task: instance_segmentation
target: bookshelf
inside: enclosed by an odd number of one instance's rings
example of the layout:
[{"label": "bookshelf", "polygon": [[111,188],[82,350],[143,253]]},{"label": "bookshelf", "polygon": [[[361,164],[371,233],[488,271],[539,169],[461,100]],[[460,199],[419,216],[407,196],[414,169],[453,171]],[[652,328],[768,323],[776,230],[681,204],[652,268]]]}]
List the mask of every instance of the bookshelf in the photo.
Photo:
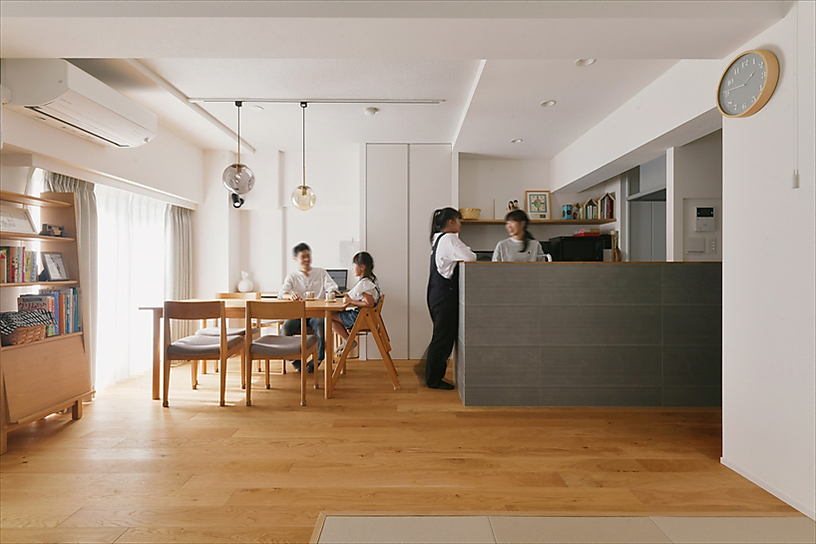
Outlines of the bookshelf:
[{"label": "bookshelf", "polygon": [[[52,336],[36,342],[0,347],[0,454],[7,452],[7,432],[67,408],[71,408],[73,419],[82,417],[82,400],[92,395],[90,369],[85,336],[83,331]],[[44,193],[39,197],[0,191],[0,203],[10,203],[40,208],[41,222],[65,227],[65,237],[44,236],[37,234],[0,232],[0,245],[29,247],[34,243],[40,252],[49,251],[60,252],[69,278],[64,281],[48,281],[0,283],[0,294],[5,301],[16,301],[18,296],[43,287],[81,287],[81,280],[77,239],[77,218],[73,193]],[[80,298],[80,321],[84,323],[83,305]]]}]

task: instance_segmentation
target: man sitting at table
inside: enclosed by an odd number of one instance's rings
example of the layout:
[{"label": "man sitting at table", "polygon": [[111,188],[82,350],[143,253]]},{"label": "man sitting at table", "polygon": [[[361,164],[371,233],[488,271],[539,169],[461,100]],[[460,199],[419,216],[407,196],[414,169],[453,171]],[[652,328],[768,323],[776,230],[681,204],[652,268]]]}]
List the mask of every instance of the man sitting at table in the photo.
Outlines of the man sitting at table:
[{"label": "man sitting at table", "polygon": [[[303,300],[307,293],[316,299],[323,299],[326,293],[339,290],[337,285],[325,269],[311,266],[312,259],[310,246],[302,242],[293,247],[293,258],[298,264],[299,270],[288,274],[278,294],[279,299]],[[321,363],[325,358],[324,318],[308,318],[308,324],[318,339],[318,358]],[[300,320],[296,319],[285,320],[282,329],[282,334],[288,336],[300,333]],[[297,360],[292,363],[296,370],[300,371],[302,361]],[[307,365],[307,372],[311,373],[315,370],[311,360]]]}]

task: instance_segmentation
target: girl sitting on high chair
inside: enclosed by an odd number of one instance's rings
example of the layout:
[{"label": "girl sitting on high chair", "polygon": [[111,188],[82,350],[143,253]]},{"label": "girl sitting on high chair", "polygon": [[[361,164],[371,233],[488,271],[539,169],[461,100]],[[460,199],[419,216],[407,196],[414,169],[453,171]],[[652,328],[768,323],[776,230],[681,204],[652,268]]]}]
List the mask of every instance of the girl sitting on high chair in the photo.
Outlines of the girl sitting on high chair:
[{"label": "girl sitting on high chair", "polygon": [[[349,337],[349,330],[353,328],[361,308],[372,308],[378,303],[381,296],[381,291],[376,281],[376,277],[373,272],[374,264],[373,259],[368,252],[359,252],[352,258],[354,275],[360,279],[357,283],[344,297],[343,301],[348,305],[356,306],[354,308],[333,314],[332,330],[343,339],[343,344],[337,348],[337,353],[341,354]],[[351,350],[357,345],[356,339],[352,344]]]}]

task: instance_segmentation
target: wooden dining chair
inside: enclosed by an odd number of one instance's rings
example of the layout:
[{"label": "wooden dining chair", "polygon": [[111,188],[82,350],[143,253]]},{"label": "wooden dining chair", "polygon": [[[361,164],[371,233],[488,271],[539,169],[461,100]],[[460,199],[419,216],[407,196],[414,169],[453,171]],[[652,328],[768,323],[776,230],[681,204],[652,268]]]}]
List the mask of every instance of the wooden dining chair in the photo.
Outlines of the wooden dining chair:
[{"label": "wooden dining chair", "polygon": [[[244,347],[244,337],[240,335],[227,335],[226,310],[224,301],[166,301],[164,305],[164,333],[163,390],[163,406],[168,407],[170,368],[171,361],[178,360],[184,361],[217,360],[221,362],[220,397],[220,405],[225,406],[226,377],[227,361],[229,357],[241,353]],[[219,336],[200,335],[194,334],[171,342],[170,324],[172,320],[198,320],[218,318],[220,322]]]},{"label": "wooden dining chair", "polygon": [[[234,293],[230,292],[221,292],[216,294],[216,299],[233,300],[261,300],[262,296],[262,292],[245,292],[247,293],[238,292]],[[276,332],[279,332],[284,320],[279,320],[263,321],[259,319],[255,323],[255,327],[259,330],[265,328],[275,328]],[[286,374],[286,365],[284,360],[282,365],[280,374]],[[258,372],[262,371],[262,360],[258,360]],[[204,372],[206,374],[206,368]]]},{"label": "wooden dining chair", "polygon": [[[225,301],[225,318],[227,321],[227,327],[226,331],[228,336],[237,335],[243,336],[247,331],[245,324],[246,316],[246,309],[244,304],[237,306],[230,306]],[[216,337],[220,335],[220,319],[215,319],[215,326],[207,326],[207,320],[202,320],[203,328],[196,331],[195,335],[203,335]],[[202,362],[202,374],[206,374],[206,360],[192,361],[191,368],[193,385],[193,389],[197,389],[198,363]],[[256,322],[249,329],[252,338],[256,339],[260,336],[261,330]],[[243,363],[243,359],[245,355],[242,350],[241,381],[241,385],[244,389],[246,381],[245,368]],[[229,319],[240,320],[244,325],[240,327],[229,327]],[[218,371],[218,362],[215,360],[216,371]]]},{"label": "wooden dining chair", "polygon": [[382,294],[377,304],[371,308],[360,308],[358,316],[346,342],[337,365],[332,375],[332,385],[335,385],[340,374],[344,372],[348,355],[353,348],[354,340],[361,334],[369,333],[374,338],[395,390],[401,389],[396,370],[390,355],[391,348],[390,339],[381,314],[385,298]]},{"label": "wooden dining chair", "polygon": [[[302,363],[301,382],[301,406],[306,405],[306,382],[307,374],[305,370],[307,361],[310,356],[316,368],[317,364],[318,341],[317,336],[307,334],[306,311],[306,303],[302,301],[248,301],[246,306],[247,314],[247,324],[252,319],[300,319],[301,325],[300,336],[264,335],[253,341],[248,333],[244,338],[246,358],[245,366],[250,369],[253,360],[266,360],[266,388],[270,389],[269,372],[269,359],[300,359]],[[246,405],[251,407],[251,379],[248,379],[246,385]]]}]

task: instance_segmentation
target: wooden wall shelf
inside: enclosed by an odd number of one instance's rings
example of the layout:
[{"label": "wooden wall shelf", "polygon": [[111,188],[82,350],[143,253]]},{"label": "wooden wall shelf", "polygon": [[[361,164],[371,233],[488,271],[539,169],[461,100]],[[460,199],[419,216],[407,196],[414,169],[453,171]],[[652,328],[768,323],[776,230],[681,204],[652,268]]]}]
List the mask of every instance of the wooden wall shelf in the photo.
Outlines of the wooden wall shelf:
[{"label": "wooden wall shelf", "polygon": [[72,286],[78,284],[78,281],[74,280],[66,280],[64,281],[51,281],[39,282],[17,283],[0,283],[0,288],[15,287],[30,287],[34,286],[49,287],[55,287]]},{"label": "wooden wall shelf", "polygon": [[[602,225],[616,222],[616,219],[598,219],[594,220],[530,220],[529,225],[572,225],[576,226],[585,225]],[[462,224],[483,224],[487,225],[492,224],[503,224],[506,222],[502,219],[480,219],[478,220],[462,220]]]},{"label": "wooden wall shelf", "polygon": [[48,236],[36,234],[20,233],[0,231],[0,238],[4,239],[29,241],[28,240],[40,242],[61,242],[65,243],[72,242],[76,242],[75,238],[51,236]]},{"label": "wooden wall shelf", "polygon": [[53,199],[43,198],[4,191],[0,191],[0,201],[40,207],[61,207],[70,208],[73,204],[71,203]]}]

